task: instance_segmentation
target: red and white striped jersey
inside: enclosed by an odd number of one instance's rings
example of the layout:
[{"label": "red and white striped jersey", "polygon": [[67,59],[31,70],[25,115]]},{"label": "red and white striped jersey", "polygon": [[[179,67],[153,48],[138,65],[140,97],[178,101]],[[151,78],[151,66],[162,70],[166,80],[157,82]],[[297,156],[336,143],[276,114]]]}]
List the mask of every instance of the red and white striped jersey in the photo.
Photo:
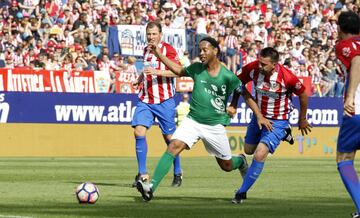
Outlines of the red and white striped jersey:
[{"label": "red and white striped jersey", "polygon": [[271,76],[266,76],[260,72],[259,65],[259,61],[257,60],[243,67],[241,72],[238,77],[244,85],[252,80],[253,82],[256,93],[256,100],[259,107],[264,117],[271,119],[280,120],[284,120],[289,118],[289,114],[292,108],[290,98],[293,93],[297,95],[301,94],[305,91],[305,87],[295,75],[290,71],[281,65],[279,64],[276,66],[275,71]]},{"label": "red and white striped jersey", "polygon": [[97,66],[100,71],[109,72],[110,72],[111,68],[110,66],[110,62],[108,60],[107,62],[103,61],[98,61]]},{"label": "red and white striped jersey", "polygon": [[232,35],[228,35],[225,39],[225,46],[228,48],[236,49],[238,47],[238,43],[237,36],[230,34]]},{"label": "red and white striped jersey", "polygon": [[[345,75],[346,79],[344,98],[344,102],[347,95],[349,86],[349,82],[351,67],[351,63],[353,59],[355,57],[360,55],[360,36],[355,36],[357,37],[353,37],[339,41],[336,45],[335,49],[336,51],[336,55],[338,59],[338,63],[343,74]],[[360,86],[358,86],[356,92],[354,101],[355,101],[356,108],[359,103],[360,103]],[[355,114],[358,114],[357,109],[354,110],[356,110]],[[357,73],[359,73],[358,70]]]},{"label": "red and white striped jersey", "polygon": [[351,62],[353,58],[360,55],[360,36],[356,36],[358,37],[353,37],[339,41],[336,45],[335,49],[337,58],[338,58],[340,67],[343,74],[348,78],[350,72]]},{"label": "red and white striped jersey", "polygon": [[[173,97],[175,94],[175,89],[174,78],[152,75],[145,75],[142,87],[138,95],[141,101],[145,103],[152,104],[157,104],[162,102],[168,99]],[[144,53],[144,66],[149,65],[154,68],[160,70],[168,70],[168,68],[153,54],[151,50],[149,50],[145,46]],[[180,64],[178,56],[176,51],[171,45],[164,42],[161,42],[159,46],[161,53],[171,60],[179,64]]]}]

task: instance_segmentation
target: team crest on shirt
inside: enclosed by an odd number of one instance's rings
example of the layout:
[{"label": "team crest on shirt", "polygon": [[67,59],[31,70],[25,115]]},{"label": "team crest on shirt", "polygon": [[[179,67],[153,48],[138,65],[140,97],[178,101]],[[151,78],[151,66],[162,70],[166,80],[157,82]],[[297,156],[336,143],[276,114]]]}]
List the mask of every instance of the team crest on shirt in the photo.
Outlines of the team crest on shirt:
[{"label": "team crest on shirt", "polygon": [[271,87],[270,83],[266,82],[262,82],[262,87],[268,89],[272,88]]},{"label": "team crest on shirt", "polygon": [[295,89],[298,90],[302,87],[302,86],[301,82],[297,82],[295,85]]},{"label": "team crest on shirt", "polygon": [[344,47],[342,50],[342,52],[343,56],[348,57],[349,57],[351,52],[350,47]]},{"label": "team crest on shirt", "polygon": [[280,88],[280,84],[279,84],[275,81],[270,81],[270,83],[266,82],[264,82],[262,83],[262,87],[268,89],[272,91],[277,90]]},{"label": "team crest on shirt", "polygon": [[211,84],[212,89],[216,92],[218,91],[218,89],[215,85]]},{"label": "team crest on shirt", "polygon": [[279,84],[275,81],[271,80],[270,83],[270,88],[273,90],[278,90],[280,88],[280,84]]},{"label": "team crest on shirt", "polygon": [[224,95],[226,94],[226,85],[222,85],[221,88],[223,96]]},{"label": "team crest on shirt", "polygon": [[216,112],[220,114],[223,114],[225,111],[225,106],[223,101],[219,98],[214,98],[216,99],[211,99],[210,101],[213,107],[214,107]]}]

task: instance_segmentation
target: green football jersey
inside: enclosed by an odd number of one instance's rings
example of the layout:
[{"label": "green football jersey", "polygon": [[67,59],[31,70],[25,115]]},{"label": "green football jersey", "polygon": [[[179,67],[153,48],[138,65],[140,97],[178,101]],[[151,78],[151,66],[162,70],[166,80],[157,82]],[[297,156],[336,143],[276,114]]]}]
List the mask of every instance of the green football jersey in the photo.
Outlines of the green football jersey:
[{"label": "green football jersey", "polygon": [[194,85],[192,93],[192,99],[190,105],[190,110],[188,117],[202,124],[211,125],[215,125],[220,124],[225,125],[229,125],[230,121],[230,116],[226,112],[227,102],[229,97],[232,93],[241,83],[234,73],[233,73],[221,64],[220,71],[216,77],[210,76],[205,65],[201,63],[195,63],[185,68],[185,73],[194,80]]}]

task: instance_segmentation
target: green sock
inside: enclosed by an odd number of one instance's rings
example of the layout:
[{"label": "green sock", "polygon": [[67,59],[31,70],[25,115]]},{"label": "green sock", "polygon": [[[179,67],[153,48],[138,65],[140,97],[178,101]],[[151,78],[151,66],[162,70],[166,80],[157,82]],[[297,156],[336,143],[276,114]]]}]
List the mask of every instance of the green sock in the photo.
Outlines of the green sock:
[{"label": "green sock", "polygon": [[232,169],[234,170],[239,168],[243,163],[243,159],[241,157],[237,156],[232,156],[231,160],[232,162]]},{"label": "green sock", "polygon": [[173,155],[168,152],[165,152],[162,156],[157,165],[151,181],[152,185],[152,190],[155,191],[161,181],[169,171],[172,165],[175,158]]}]

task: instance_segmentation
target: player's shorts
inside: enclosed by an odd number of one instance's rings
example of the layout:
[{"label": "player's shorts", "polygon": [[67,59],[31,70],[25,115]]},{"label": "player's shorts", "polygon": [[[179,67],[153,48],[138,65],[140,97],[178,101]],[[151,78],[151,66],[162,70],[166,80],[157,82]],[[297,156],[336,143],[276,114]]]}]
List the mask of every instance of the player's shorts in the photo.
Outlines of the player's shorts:
[{"label": "player's shorts", "polygon": [[338,139],[337,144],[337,151],[346,153],[355,151],[360,149],[360,115],[355,115],[351,117],[347,116],[344,116],[343,119],[342,123],[340,127]]},{"label": "player's shorts", "polygon": [[139,125],[144,126],[149,129],[154,123],[156,117],[159,123],[159,126],[163,134],[168,135],[172,134],[176,131],[175,117],[176,109],[175,99],[171,98],[159,104],[147,104],[140,101],[137,104],[133,117],[131,125],[133,128]]},{"label": "player's shorts", "polygon": [[186,144],[190,150],[194,144],[201,138],[208,153],[220,159],[226,160],[230,160],[232,156],[228,138],[226,134],[226,130],[224,126],[220,124],[213,126],[199,123],[191,119],[192,118],[185,117],[183,121],[182,121],[180,125],[172,136],[172,140],[175,139],[180,140]]},{"label": "player's shorts", "polygon": [[255,145],[257,146],[259,142],[261,142],[267,145],[269,149],[270,153],[274,153],[276,149],[279,145],[281,141],[286,135],[286,129],[289,125],[289,121],[287,120],[270,120],[274,123],[272,125],[274,130],[270,131],[269,131],[264,127],[261,129],[259,129],[256,117],[254,116],[253,116],[247,128],[247,130],[245,138],[245,143]]}]

